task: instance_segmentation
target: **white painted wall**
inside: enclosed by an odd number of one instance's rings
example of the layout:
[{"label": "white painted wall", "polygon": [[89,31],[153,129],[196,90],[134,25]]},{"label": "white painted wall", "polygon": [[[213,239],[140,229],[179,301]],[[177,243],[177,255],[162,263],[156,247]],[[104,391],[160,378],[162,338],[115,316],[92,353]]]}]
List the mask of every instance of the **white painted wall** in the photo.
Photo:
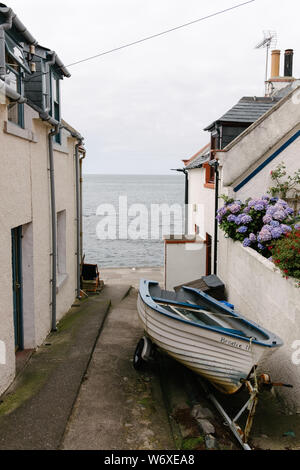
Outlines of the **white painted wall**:
[{"label": "white painted wall", "polygon": [[213,215],[215,211],[215,193],[214,189],[204,188],[205,180],[205,170],[204,168],[189,170],[189,196],[190,212],[189,223],[190,233],[195,233],[194,228],[196,223],[200,229],[200,235],[204,240],[207,233],[213,237],[214,235],[214,217]]},{"label": "white painted wall", "polygon": [[176,286],[196,280],[200,278],[206,274],[206,246],[203,240],[195,243],[165,243],[165,288],[172,291]]},{"label": "white painted wall", "polygon": [[[241,243],[226,239],[222,235],[220,239],[219,266],[219,275],[226,285],[229,301],[234,304],[237,310],[250,319],[281,337],[284,342],[284,346],[275,352],[261,367],[262,372],[270,373],[273,381],[293,384],[294,389],[278,389],[283,399],[292,407],[296,407],[297,412],[300,413],[300,365],[293,364],[292,357],[297,351],[293,346],[296,341],[300,341],[300,289],[295,286],[295,281],[291,279],[284,279],[275,265],[251,249],[243,247]],[[300,342],[298,346],[298,357],[300,359]]]},{"label": "white painted wall", "polygon": [[[41,344],[51,329],[51,250],[50,199],[48,160],[48,135],[50,126],[39,119],[37,114],[25,104],[25,113],[26,131],[21,130],[7,121],[7,105],[0,104],[0,155],[1,161],[0,184],[0,255],[1,262],[0,279],[0,339],[6,348],[6,365],[0,364],[0,394],[8,387],[15,375],[15,359],[13,313],[11,242],[11,229],[23,225],[23,272],[25,348],[35,348]],[[57,212],[66,211],[66,264],[67,278],[59,290],[57,297],[57,315],[58,321],[66,313],[74,301],[76,286],[76,209],[74,153],[76,141],[64,133],[62,147],[55,146],[54,158],[56,181],[56,196]]]},{"label": "white painted wall", "polygon": [[[271,171],[274,171],[281,162],[285,163],[287,170],[287,175],[293,175],[295,171],[300,168],[300,136],[296,141],[295,141],[259,173],[242,188],[237,192],[235,197],[243,201],[250,197],[260,197],[267,193],[268,189],[272,186],[274,186],[274,182],[271,178]],[[272,151],[274,154],[276,147]]]}]

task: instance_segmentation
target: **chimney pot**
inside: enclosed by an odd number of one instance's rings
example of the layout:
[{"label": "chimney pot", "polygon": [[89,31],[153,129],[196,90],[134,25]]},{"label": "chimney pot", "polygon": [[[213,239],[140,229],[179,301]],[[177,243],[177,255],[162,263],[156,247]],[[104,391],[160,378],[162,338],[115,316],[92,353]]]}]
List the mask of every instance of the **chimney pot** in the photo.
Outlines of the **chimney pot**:
[{"label": "chimney pot", "polygon": [[271,73],[271,78],[275,78],[280,76],[280,61],[281,51],[279,50],[273,50],[272,53]]},{"label": "chimney pot", "polygon": [[294,53],[293,49],[287,49],[285,52],[285,57],[284,72],[284,76],[287,77],[292,77],[293,75],[293,57]]}]

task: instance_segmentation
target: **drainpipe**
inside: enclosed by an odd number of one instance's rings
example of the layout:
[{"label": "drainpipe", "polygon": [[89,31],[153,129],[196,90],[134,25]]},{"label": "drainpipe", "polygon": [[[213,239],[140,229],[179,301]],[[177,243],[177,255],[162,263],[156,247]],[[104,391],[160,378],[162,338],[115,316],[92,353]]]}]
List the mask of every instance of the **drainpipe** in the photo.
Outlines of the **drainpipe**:
[{"label": "drainpipe", "polygon": [[69,132],[73,138],[77,139],[78,142],[75,147],[75,158],[76,180],[76,215],[77,247],[76,251],[77,261],[77,298],[81,300],[81,269],[83,248],[82,237],[82,216],[83,212],[82,207],[82,161],[85,157],[85,151],[84,156],[80,159],[80,146],[84,143],[84,138],[78,133],[69,128],[65,125],[60,126]]},{"label": "drainpipe", "polygon": [[80,244],[81,238],[81,215],[82,217],[81,209],[80,185],[81,186],[80,164],[79,147],[82,145],[83,141],[81,138],[75,146],[75,156],[76,178],[76,215],[77,237],[77,254],[76,252],[77,260],[77,299],[82,299],[80,294],[81,290],[81,242]]},{"label": "drainpipe", "polygon": [[81,180],[81,164],[79,156],[79,148],[82,144],[84,140],[82,136],[71,129],[52,118],[47,112],[41,112],[39,115],[42,120],[51,124],[54,128],[49,134],[49,151],[50,173],[51,198],[52,236],[52,317],[52,331],[57,331],[56,324],[56,301],[57,279],[56,273],[57,257],[57,226],[56,211],[55,188],[54,160],[53,153],[53,137],[59,133],[61,129],[65,129],[70,133],[72,137],[76,138],[78,142],[75,147],[76,183],[76,191],[77,235],[77,296],[80,300],[81,284],[80,286],[81,264],[81,260],[80,256],[82,251],[81,248],[82,213]]},{"label": "drainpipe", "polygon": [[12,100],[12,101],[20,103],[27,103],[27,99],[18,93],[12,88],[5,83],[6,82],[1,79],[0,80],[0,93],[4,95],[2,96],[6,96]]},{"label": "drainpipe", "polygon": [[57,323],[56,307],[57,285],[57,222],[56,209],[55,186],[54,157],[53,152],[53,137],[59,133],[60,129],[59,123],[48,135],[49,143],[49,159],[50,181],[50,188],[51,210],[51,218],[52,240],[52,333],[57,331],[56,321]]},{"label": "drainpipe", "polygon": [[82,190],[83,182],[83,175],[82,168],[83,160],[84,160],[86,156],[86,152],[84,149],[84,151],[81,158],[80,159],[80,215],[81,213],[80,222],[80,244],[81,262],[81,266],[83,263],[83,188]]},{"label": "drainpipe", "polygon": [[214,240],[214,274],[217,275],[218,269],[218,223],[217,219],[219,204],[219,184],[220,180],[219,173],[219,163],[218,159],[215,159],[208,163],[214,167],[215,173],[215,219]]}]

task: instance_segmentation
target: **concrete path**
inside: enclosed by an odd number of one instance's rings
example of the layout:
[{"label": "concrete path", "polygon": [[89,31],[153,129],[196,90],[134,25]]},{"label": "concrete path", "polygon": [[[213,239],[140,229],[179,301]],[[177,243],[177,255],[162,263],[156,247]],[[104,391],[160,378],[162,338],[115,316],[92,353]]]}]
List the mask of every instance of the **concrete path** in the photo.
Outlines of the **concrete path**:
[{"label": "concrete path", "polygon": [[18,376],[6,394],[0,400],[0,450],[54,450],[59,447],[71,412],[89,363],[95,345],[110,306],[112,298],[115,305],[129,292],[130,286],[122,285],[112,291],[108,287],[104,289],[102,295],[93,297],[81,303],[77,302],[59,324],[57,333],[50,334],[45,342],[32,356],[26,366]]},{"label": "concrete path", "polygon": [[132,365],[132,359],[137,342],[144,332],[138,321],[136,305],[137,293],[133,288],[131,294],[109,313],[89,367],[85,381],[82,386],[63,440],[62,449],[70,450],[168,450],[176,448],[173,439],[168,417],[163,399],[158,371],[155,365],[142,374],[135,371]]}]

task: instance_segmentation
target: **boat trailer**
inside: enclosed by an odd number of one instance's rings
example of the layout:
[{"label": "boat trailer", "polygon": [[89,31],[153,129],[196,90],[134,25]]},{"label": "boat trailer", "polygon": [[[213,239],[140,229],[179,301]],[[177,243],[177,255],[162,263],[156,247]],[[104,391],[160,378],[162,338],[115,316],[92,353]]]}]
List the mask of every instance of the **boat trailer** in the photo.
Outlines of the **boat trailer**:
[{"label": "boat trailer", "polygon": [[[207,386],[199,376],[198,381],[200,384],[207,397],[213,404],[221,415],[225,420],[225,425],[228,426],[235,437],[244,450],[252,450],[248,442],[254,419],[255,413],[259,398],[259,394],[263,391],[270,391],[275,387],[282,387],[293,388],[293,386],[288,384],[272,382],[271,377],[267,374],[263,374],[257,379],[255,369],[249,378],[242,381],[248,391],[250,396],[247,402],[242,407],[234,418],[231,418],[216,398],[209,390]],[[243,430],[237,423],[243,414],[248,411],[247,421]]]}]

